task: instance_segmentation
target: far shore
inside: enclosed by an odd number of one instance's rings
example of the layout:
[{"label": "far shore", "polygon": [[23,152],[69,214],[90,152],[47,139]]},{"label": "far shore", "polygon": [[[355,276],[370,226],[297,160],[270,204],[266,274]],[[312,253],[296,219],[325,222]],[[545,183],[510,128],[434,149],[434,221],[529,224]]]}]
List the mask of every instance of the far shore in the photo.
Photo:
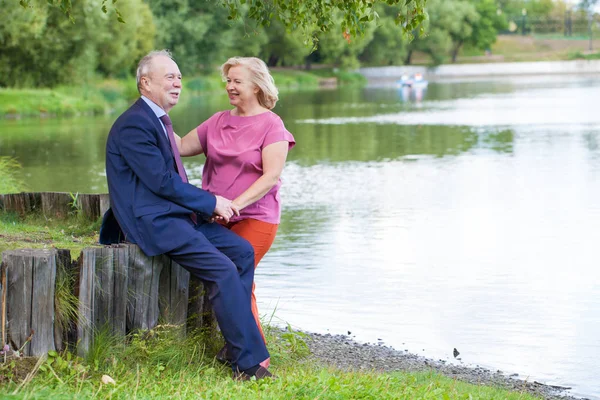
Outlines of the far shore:
[{"label": "far shore", "polygon": [[360,68],[357,72],[363,75],[371,83],[400,79],[404,75],[410,76],[421,73],[429,81],[441,81],[468,78],[479,78],[525,76],[554,75],[572,76],[587,75],[600,75],[600,60],[573,60],[571,61],[549,61],[527,62],[517,62],[474,64],[446,64],[433,67],[421,66],[397,66]]}]

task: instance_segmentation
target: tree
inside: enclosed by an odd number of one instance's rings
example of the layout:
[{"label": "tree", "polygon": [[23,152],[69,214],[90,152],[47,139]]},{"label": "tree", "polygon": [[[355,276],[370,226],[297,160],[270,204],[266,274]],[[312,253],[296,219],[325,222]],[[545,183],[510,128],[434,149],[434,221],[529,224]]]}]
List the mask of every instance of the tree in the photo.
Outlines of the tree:
[{"label": "tree", "polygon": [[290,66],[301,65],[304,61],[305,57],[309,55],[310,49],[304,45],[302,37],[299,33],[295,32],[286,33],[285,28],[281,22],[276,20],[268,27],[264,28],[268,39],[260,51],[260,57],[270,66]]},{"label": "tree", "polygon": [[476,10],[480,17],[478,21],[473,26],[473,32],[467,43],[476,48],[482,50],[489,49],[496,40],[498,32],[507,29],[507,21],[504,13],[498,12],[497,4],[495,0],[475,0],[474,5],[475,3]]},{"label": "tree", "polygon": [[320,34],[318,38],[319,42],[319,47],[317,52],[322,63],[331,64],[346,70],[358,68],[360,65],[358,56],[372,40],[374,31],[376,27],[372,24],[363,34],[349,41],[331,31]]},{"label": "tree", "polygon": [[407,42],[403,36],[401,28],[394,22],[395,15],[399,12],[399,7],[395,6],[379,5],[376,9],[380,17],[378,21],[377,26],[373,34],[373,38],[364,49],[359,57],[360,61],[369,65],[398,65],[403,63],[407,54]]},{"label": "tree", "polygon": [[522,15],[523,10],[526,10],[527,16],[530,18],[546,18],[549,16],[556,5],[554,0],[498,0],[498,5],[503,12],[509,16],[513,17]]},{"label": "tree", "polygon": [[51,87],[65,83],[75,84],[88,81],[93,78],[97,70],[107,76],[122,71],[130,72],[134,67],[135,59],[154,47],[153,38],[154,25],[148,7],[140,0],[129,0],[126,9],[132,13],[127,25],[110,23],[111,15],[102,13],[96,6],[96,0],[81,0],[74,3],[70,14],[79,22],[75,25],[65,18],[62,11],[45,0],[30,1],[36,10],[23,11],[17,2],[0,0],[3,12],[0,16],[0,86],[25,87]]},{"label": "tree", "polygon": [[451,53],[452,63],[456,62],[457,56],[463,45],[467,44],[475,48],[482,50],[488,49],[496,40],[498,30],[502,29],[506,29],[506,20],[503,13],[498,14],[497,3],[493,0],[472,0],[469,2],[463,1],[455,2],[457,19],[458,24],[453,24],[449,33],[453,42]]},{"label": "tree", "polygon": [[452,20],[447,26],[450,37],[452,41],[451,58],[453,63],[455,62],[459,51],[466,41],[473,41],[474,35],[474,27],[479,23],[481,18],[476,9],[474,4],[463,1],[454,1],[456,2],[451,2],[454,13]]},{"label": "tree", "polygon": [[230,24],[228,23],[226,10],[215,6],[214,2],[182,0],[149,0],[148,2],[155,18],[157,29],[156,43],[158,48],[167,48],[173,52],[184,75],[196,74],[200,71],[210,71],[213,66],[224,61],[228,47],[233,41]]},{"label": "tree", "polygon": [[[400,10],[395,19],[396,23],[401,26],[404,32],[410,36],[417,28],[422,33],[420,26],[425,19],[424,7],[428,0],[282,0],[220,0],[221,5],[228,11],[228,20],[235,20],[240,19],[246,15],[260,26],[268,26],[274,20],[279,20],[290,31],[301,31],[307,41],[317,45],[317,32],[329,32],[334,25],[340,25],[342,34],[347,38],[363,34],[370,22],[376,18],[374,7],[376,3],[400,6]],[[76,20],[73,14],[72,0],[46,0],[57,6],[72,20]],[[121,13],[117,7],[120,3],[116,0],[110,0],[111,4],[119,21],[123,22],[130,16]],[[21,6],[28,7],[37,0],[19,0]],[[109,0],[102,0],[101,8],[107,14]],[[340,20],[333,17],[338,14],[342,16]],[[247,14],[243,11],[247,4],[248,10]]]},{"label": "tree", "polygon": [[410,64],[414,51],[420,51],[428,54],[431,58],[434,65],[442,64],[452,48],[452,38],[449,32],[456,32],[460,30],[462,25],[464,8],[457,4],[461,0],[429,0],[427,10],[429,18],[425,27],[426,35],[418,35],[413,42],[409,44],[405,64]]}]

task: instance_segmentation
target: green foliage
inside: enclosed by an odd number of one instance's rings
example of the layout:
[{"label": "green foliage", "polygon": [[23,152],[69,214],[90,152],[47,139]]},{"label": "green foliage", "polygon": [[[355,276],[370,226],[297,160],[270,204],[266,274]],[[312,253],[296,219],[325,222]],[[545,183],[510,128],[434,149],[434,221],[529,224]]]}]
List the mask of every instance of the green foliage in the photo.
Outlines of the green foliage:
[{"label": "green foliage", "polygon": [[231,41],[231,34],[225,10],[217,7],[211,1],[204,1],[200,2],[187,0],[149,0],[148,3],[154,16],[157,28],[156,43],[158,48],[167,48],[171,50],[181,70],[184,75],[197,75],[200,71],[209,72],[215,66],[226,61],[225,51],[227,47],[227,43]]},{"label": "green foliage", "polygon": [[533,18],[547,17],[552,13],[553,8],[557,6],[556,2],[552,0],[498,0],[498,4],[503,13],[513,17],[522,15],[523,10],[526,10],[527,16]]},{"label": "green foliage", "polygon": [[507,29],[507,21],[504,13],[498,13],[497,5],[495,0],[477,0],[474,2],[476,10],[480,17],[478,21],[472,26],[473,30],[473,34],[465,41],[474,47],[482,50],[489,49],[493,43],[495,43],[498,31]]},{"label": "green foliage", "polygon": [[281,334],[281,338],[286,342],[289,347],[290,352],[298,357],[304,357],[310,355],[310,350],[305,340],[309,337],[305,333],[298,331],[293,330],[290,324],[288,322],[287,327],[285,332]]},{"label": "green foliage", "polygon": [[600,59],[600,53],[598,52],[589,54],[585,54],[580,51],[577,51],[569,53],[568,58],[572,60],[580,59],[591,60],[596,60]]},{"label": "green foliage", "polygon": [[[367,0],[357,0],[353,1],[337,0],[323,1],[317,0],[301,1],[275,0],[267,2],[260,0],[221,0],[229,12],[228,18],[233,20],[240,19],[244,16],[240,11],[240,4],[248,4],[248,11],[247,16],[262,26],[269,26],[274,19],[281,21],[288,31],[300,31],[306,40],[314,45],[320,41],[319,33],[332,32],[337,31],[331,28],[338,25],[342,28],[335,33],[346,38],[355,38],[367,32],[371,22],[378,18],[373,6],[379,1]],[[390,5],[398,5],[402,8],[395,18],[398,25],[409,35],[418,28],[425,18],[424,6],[427,0],[386,0],[378,2]]]},{"label": "green foliage", "polygon": [[395,16],[400,12],[400,8],[396,6],[379,5],[376,9],[380,17],[377,24],[377,27],[374,32],[372,41],[368,44],[358,58],[362,63],[375,66],[388,65],[402,65],[407,55],[407,41],[404,37],[400,28],[395,22]]},{"label": "green foliage", "polygon": [[55,324],[64,332],[70,328],[72,322],[77,320],[78,312],[79,299],[74,293],[74,289],[76,284],[77,278],[74,270],[70,269],[70,264],[64,265],[62,263],[57,266],[55,293]]},{"label": "green foliage", "polygon": [[377,27],[373,24],[367,26],[362,35],[354,39],[346,39],[332,31],[330,31],[319,34],[319,47],[315,52],[314,58],[320,62],[338,67],[345,70],[357,69],[360,65],[358,58],[359,55],[373,39],[373,34]]},{"label": "green foliage", "polygon": [[148,7],[140,0],[129,0],[125,7],[131,14],[127,24],[115,24],[109,16],[116,11],[105,14],[98,8],[96,0],[85,0],[74,2],[69,12],[77,24],[64,17],[63,10],[49,2],[41,0],[32,0],[26,3],[30,8],[24,9],[15,1],[0,0],[3,11],[0,15],[0,87],[54,87],[62,83],[77,84],[91,81],[97,71],[110,75],[132,70],[140,55],[153,48],[153,23]]},{"label": "green foliage", "polygon": [[305,45],[302,35],[297,31],[287,32],[283,24],[276,19],[268,28],[264,28],[268,40],[261,49],[260,56],[269,66],[289,66],[302,65],[305,59],[310,53],[310,48]]}]

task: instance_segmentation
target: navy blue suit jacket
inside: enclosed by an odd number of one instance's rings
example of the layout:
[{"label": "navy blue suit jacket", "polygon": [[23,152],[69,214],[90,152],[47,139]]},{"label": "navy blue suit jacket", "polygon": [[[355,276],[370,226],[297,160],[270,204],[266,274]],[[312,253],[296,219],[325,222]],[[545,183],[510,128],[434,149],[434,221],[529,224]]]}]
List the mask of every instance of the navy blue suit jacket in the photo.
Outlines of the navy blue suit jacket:
[{"label": "navy blue suit jacket", "polygon": [[197,212],[200,220],[211,218],[216,204],[216,199],[214,195],[183,181],[177,173],[175,163],[169,142],[159,121],[152,109],[140,98],[116,120],[109,133],[106,150],[106,170],[111,208],[105,215],[100,233],[100,243],[109,244],[122,240],[137,244],[147,256],[152,256],[168,252],[184,244],[196,233],[189,214]]}]

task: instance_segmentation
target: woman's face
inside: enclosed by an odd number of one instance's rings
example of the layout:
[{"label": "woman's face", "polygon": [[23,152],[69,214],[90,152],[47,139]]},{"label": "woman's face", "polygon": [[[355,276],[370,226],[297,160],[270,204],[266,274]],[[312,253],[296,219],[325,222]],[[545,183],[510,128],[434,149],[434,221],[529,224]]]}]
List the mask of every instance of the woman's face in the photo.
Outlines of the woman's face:
[{"label": "woman's face", "polygon": [[260,90],[251,82],[251,73],[246,67],[239,65],[230,68],[227,74],[226,88],[231,105],[244,108],[245,107],[251,106],[258,102],[257,94]]}]

